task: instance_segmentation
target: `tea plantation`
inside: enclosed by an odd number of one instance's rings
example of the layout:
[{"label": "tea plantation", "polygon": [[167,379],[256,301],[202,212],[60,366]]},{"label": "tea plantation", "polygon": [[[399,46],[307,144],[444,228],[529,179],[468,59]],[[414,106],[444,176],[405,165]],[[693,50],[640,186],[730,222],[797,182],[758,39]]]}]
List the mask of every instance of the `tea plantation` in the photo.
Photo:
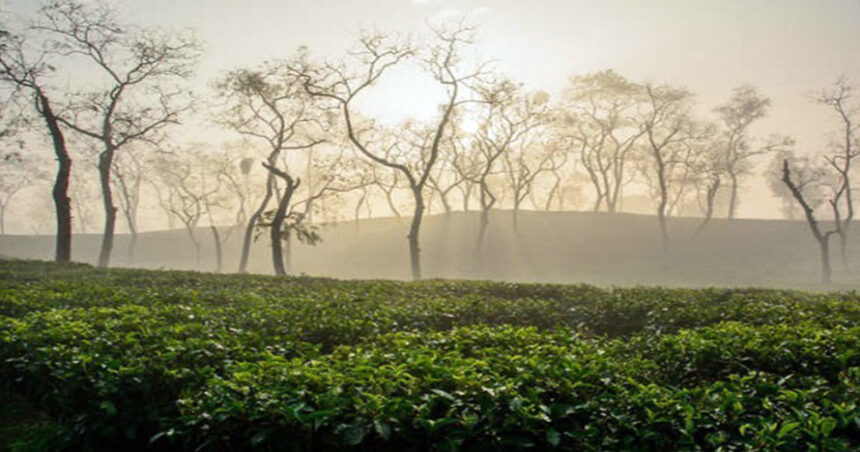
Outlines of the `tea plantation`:
[{"label": "tea plantation", "polygon": [[417,282],[355,281],[129,270],[99,270],[83,265],[61,265],[28,261],[0,261],[0,450],[236,450],[307,451],[342,450],[401,451],[566,450],[577,451],[772,450],[777,451],[860,450],[860,296],[853,293],[818,294],[770,290],[626,288],[443,281]]}]

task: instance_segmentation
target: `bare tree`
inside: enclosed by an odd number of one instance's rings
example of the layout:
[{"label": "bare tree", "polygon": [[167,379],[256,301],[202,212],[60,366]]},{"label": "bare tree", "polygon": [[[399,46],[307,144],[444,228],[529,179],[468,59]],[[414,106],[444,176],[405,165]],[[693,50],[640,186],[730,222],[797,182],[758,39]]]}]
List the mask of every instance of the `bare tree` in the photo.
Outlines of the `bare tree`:
[{"label": "bare tree", "polygon": [[438,120],[430,130],[426,146],[414,151],[418,153],[405,162],[387,158],[366,139],[372,126],[356,124],[356,116],[353,110],[356,99],[371,86],[388,70],[416,54],[412,46],[395,40],[385,34],[365,34],[360,37],[358,49],[350,53],[356,60],[358,66],[353,73],[345,64],[325,64],[320,67],[297,67],[297,72],[304,78],[306,91],[313,96],[331,100],[339,107],[343,115],[348,139],[360,153],[377,164],[400,172],[406,180],[414,200],[413,213],[408,235],[412,279],[421,279],[419,236],[421,224],[426,207],[424,189],[438,160],[443,138],[450,121],[458,105],[463,103],[462,95],[468,84],[483,74],[482,66],[467,72],[460,71],[462,45],[471,43],[472,27],[461,25],[451,30],[433,29],[437,42],[430,47],[422,59],[425,67],[437,82],[446,89],[447,97]]},{"label": "bare tree", "polygon": [[819,247],[821,264],[822,282],[828,285],[832,280],[832,273],[829,243],[831,235],[837,234],[839,225],[837,199],[828,200],[836,213],[836,229],[823,230],[819,221],[815,216],[816,205],[824,202],[817,187],[826,176],[826,172],[812,164],[809,159],[797,159],[783,158],[782,181],[789,190],[802,209],[811,232]]},{"label": "bare tree", "polygon": [[258,227],[268,228],[273,248],[272,258],[276,276],[286,276],[292,269],[292,244],[294,238],[303,243],[313,245],[322,240],[317,227],[310,219],[315,206],[326,198],[370,186],[372,182],[365,172],[353,170],[341,152],[337,154],[314,158],[310,153],[307,158],[312,159],[307,165],[310,170],[305,172],[314,182],[303,199],[297,197],[300,179],[291,177],[287,170],[282,170],[263,162],[264,167],[278,176],[284,183],[276,209],[264,213]]},{"label": "bare tree", "polygon": [[553,162],[558,158],[553,156],[563,151],[554,147],[549,143],[552,140],[537,133],[532,136],[519,140],[509,151],[502,154],[502,172],[506,187],[512,198],[512,224],[515,232],[518,232],[518,217],[522,204],[529,196],[533,189],[536,178],[546,172],[550,171]]},{"label": "bare tree", "polygon": [[645,85],[648,102],[647,109],[640,125],[645,132],[646,150],[649,158],[643,166],[643,172],[649,180],[654,195],[657,201],[657,214],[661,235],[661,241],[664,252],[669,250],[669,236],[666,219],[672,207],[681,197],[685,184],[689,183],[691,151],[695,150],[690,141],[703,134],[689,116],[689,109],[693,94],[684,89],[662,86]]},{"label": "bare tree", "polygon": [[723,183],[726,174],[721,147],[709,140],[703,140],[699,145],[703,148],[691,155],[688,163],[693,173],[693,181],[696,197],[696,201],[703,215],[703,219],[694,232],[694,236],[700,235],[713,218],[718,193]]},{"label": "bare tree", "polygon": [[165,191],[163,207],[182,222],[188,236],[195,250],[195,268],[200,269],[201,261],[201,241],[197,234],[197,228],[211,206],[215,203],[214,199],[221,189],[220,179],[207,165],[203,164],[208,156],[201,149],[205,146],[201,144],[196,144],[189,148],[159,153],[151,163],[160,180],[161,190]]},{"label": "bare tree", "polygon": [[[32,158],[28,159],[17,150],[7,151],[0,150],[0,183],[0,235],[6,234],[5,222],[7,209],[12,199],[24,189],[43,176],[38,169],[38,165],[34,164]],[[1,131],[0,135],[4,135]]]},{"label": "bare tree", "polygon": [[860,107],[853,105],[851,100],[853,88],[845,78],[840,78],[830,87],[824,89],[816,100],[820,104],[830,107],[837,115],[841,124],[841,129],[840,139],[832,144],[832,152],[824,156],[826,162],[838,176],[836,185],[832,187],[833,192],[833,212],[836,223],[836,233],[840,240],[840,254],[843,266],[848,267],[847,251],[848,235],[854,215],[852,175],[853,161],[860,153],[854,139],[857,132],[856,116]]},{"label": "bare tree", "polygon": [[[527,152],[536,135],[543,132],[542,127],[548,124],[549,114],[548,95],[542,92],[532,93],[523,92],[522,87],[511,81],[502,79],[482,90],[483,111],[481,121],[473,141],[475,151],[472,155],[471,164],[473,175],[470,180],[477,185],[481,210],[481,219],[475,248],[480,250],[489,222],[489,213],[498,200],[489,183],[491,175],[505,171],[514,194],[514,204],[515,216],[520,204],[525,197],[537,172],[532,172],[524,159],[532,156]],[[516,152],[516,157],[510,158]]]},{"label": "bare tree", "polygon": [[104,3],[83,3],[76,0],[54,0],[41,9],[42,20],[36,29],[52,37],[54,50],[67,56],[81,59],[103,74],[107,84],[102,88],[77,93],[68,107],[69,115],[58,118],[62,123],[75,131],[100,143],[101,147],[98,164],[105,220],[105,225],[98,261],[100,267],[108,266],[113,246],[117,209],[115,205],[111,180],[116,153],[132,143],[141,141],[154,142],[166,127],[178,123],[180,114],[190,108],[191,104],[184,90],[170,85],[190,76],[199,54],[199,47],[193,36],[186,34],[165,34],[150,30],[140,30],[120,24],[114,11]]},{"label": "bare tree", "polygon": [[[226,104],[226,108],[216,120],[244,136],[265,143],[268,153],[266,165],[273,168],[284,151],[310,149],[324,141],[312,135],[318,134],[319,118],[313,115],[312,100],[305,95],[303,85],[289,70],[290,61],[265,64],[254,70],[241,69],[232,72],[217,84],[219,94]],[[267,176],[265,193],[259,205],[249,218],[245,229],[238,271],[246,272],[254,230],[275,194],[276,183],[280,175],[269,169]],[[299,50],[296,59],[303,59],[303,49]],[[284,180],[288,186],[293,177]]]},{"label": "bare tree", "polygon": [[793,158],[792,154],[786,150],[782,150],[775,153],[763,175],[770,190],[773,196],[777,198],[780,202],[780,208],[783,218],[790,220],[799,219],[803,212],[790,190],[782,180],[782,172],[784,160]]},{"label": "bare tree", "polygon": [[446,146],[436,170],[428,179],[428,186],[437,194],[444,211],[446,215],[450,215],[453,210],[450,199],[451,194],[457,187],[463,183],[463,179],[459,177],[459,173],[455,171],[453,167],[456,156],[456,148]]},{"label": "bare tree", "polygon": [[133,261],[138,238],[138,227],[137,223],[138,213],[141,197],[141,189],[145,175],[139,151],[121,153],[113,160],[114,186],[113,190],[119,193],[119,207],[123,214],[131,237],[128,246],[127,253],[129,260]]},{"label": "bare tree", "polygon": [[212,165],[216,175],[222,179],[224,188],[230,193],[233,200],[234,218],[231,229],[240,228],[244,226],[249,216],[249,209],[251,204],[260,194],[251,183],[251,172],[255,159],[235,150],[236,144],[232,143],[224,146],[221,152],[216,153],[213,157]]},{"label": "bare tree", "polygon": [[609,213],[617,212],[624,185],[631,181],[631,157],[634,153],[638,142],[646,131],[637,125],[638,110],[644,99],[642,86],[629,81],[611,70],[572,78],[564,107],[566,115],[565,121],[560,122],[565,134],[575,143],[581,165],[588,175],[595,192],[594,210],[598,212],[603,204]]},{"label": "bare tree", "polygon": [[749,129],[752,124],[765,116],[771,103],[769,99],[761,95],[756,88],[750,85],[742,85],[734,90],[732,97],[724,104],[714,109],[722,123],[723,167],[728,180],[730,193],[728,204],[728,216],[730,220],[735,218],[738,202],[738,191],[740,180],[743,176],[750,174],[754,157],[774,151],[777,143],[773,143],[760,147],[754,147],[749,134]]},{"label": "bare tree", "polygon": [[[220,181],[218,192],[204,198],[205,208],[210,230],[212,234],[215,249],[216,261],[215,271],[219,273],[223,270],[223,253],[224,245],[237,230],[242,227],[247,219],[247,206],[249,201],[253,196],[249,175],[253,159],[236,154],[228,145],[207,158],[207,162],[201,162],[207,166],[212,175]],[[216,217],[217,211],[227,215],[229,223],[226,227],[219,226]]]},{"label": "bare tree", "polygon": [[31,100],[35,111],[44,123],[51,140],[58,165],[52,192],[56,215],[56,223],[55,260],[59,262],[67,262],[71,260],[72,228],[71,201],[69,195],[69,186],[72,162],[61,125],[61,118],[55,111],[45,79],[55,68],[46,61],[48,53],[43,49],[37,49],[28,45],[23,37],[12,34],[5,30],[0,30],[0,81]]}]

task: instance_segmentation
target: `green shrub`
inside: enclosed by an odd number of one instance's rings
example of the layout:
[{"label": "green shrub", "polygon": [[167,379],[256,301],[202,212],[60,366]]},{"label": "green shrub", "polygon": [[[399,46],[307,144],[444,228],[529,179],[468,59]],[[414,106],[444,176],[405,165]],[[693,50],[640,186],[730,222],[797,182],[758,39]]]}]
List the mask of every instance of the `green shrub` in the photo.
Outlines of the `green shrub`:
[{"label": "green shrub", "polygon": [[0,260],[0,388],[49,416],[16,431],[8,442],[38,449],[41,438],[82,449],[336,450],[860,450],[860,413],[857,406],[860,371],[860,304],[855,293],[818,294],[765,290],[629,288],[438,281],[411,283],[97,269],[86,266]]}]

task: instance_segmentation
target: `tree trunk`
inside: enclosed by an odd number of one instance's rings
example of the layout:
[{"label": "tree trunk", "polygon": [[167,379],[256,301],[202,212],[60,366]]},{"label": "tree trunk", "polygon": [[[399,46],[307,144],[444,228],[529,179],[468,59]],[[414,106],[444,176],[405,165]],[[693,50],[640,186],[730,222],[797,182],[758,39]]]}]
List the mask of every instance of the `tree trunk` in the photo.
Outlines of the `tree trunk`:
[{"label": "tree trunk", "polygon": [[822,239],[819,240],[820,254],[822,273],[822,284],[830,284],[832,281],[832,270],[830,262],[829,237],[825,235]]},{"label": "tree trunk", "polygon": [[113,201],[113,195],[110,182],[111,169],[114,156],[115,150],[112,146],[107,145],[105,150],[99,156],[99,163],[98,167],[99,171],[102,192],[103,204],[105,215],[105,223],[101,246],[98,261],[98,267],[104,268],[108,266],[110,261],[114,240],[117,209]]},{"label": "tree trunk", "polygon": [[544,208],[545,211],[551,211],[552,202],[558,191],[560,186],[561,179],[558,177],[556,177],[556,180],[548,194]]},{"label": "tree trunk", "polygon": [[265,210],[272,196],[273,175],[270,173],[267,179],[266,190],[264,197],[259,206],[248,220],[243,239],[238,270],[239,273],[246,273],[249,257],[251,244],[253,237],[254,228]]},{"label": "tree trunk", "polygon": [[709,201],[706,209],[706,213],[705,217],[694,232],[694,237],[698,237],[712,219],[713,211],[713,204]]},{"label": "tree trunk", "polygon": [[386,193],[386,199],[389,207],[391,211],[395,216],[397,219],[401,218],[401,214],[397,208],[394,202],[392,193],[388,190]]},{"label": "tree trunk", "polygon": [[713,216],[714,207],[716,195],[720,185],[720,178],[715,178],[708,186],[706,194],[706,210],[704,219],[697,228],[694,234],[694,237],[698,236],[704,229],[711,220]]},{"label": "tree trunk", "polygon": [[469,212],[470,210],[470,200],[473,187],[472,185],[468,185],[466,190],[464,191],[463,192],[463,211],[465,212]]},{"label": "tree trunk", "polygon": [[446,216],[450,216],[452,209],[450,203],[448,202],[447,195],[444,193],[440,193],[440,199],[443,205],[443,208]]},{"label": "tree trunk", "polygon": [[607,196],[606,199],[607,211],[610,213],[616,213],[617,210],[616,205],[616,200],[611,197]]},{"label": "tree trunk", "polygon": [[196,237],[194,233],[194,224],[185,224],[187,234],[194,247],[195,251],[195,269],[198,270],[200,269],[201,255],[200,248],[200,244]]},{"label": "tree trunk", "polygon": [[423,195],[420,188],[412,188],[415,203],[413,215],[410,226],[408,237],[412,278],[414,280],[420,280],[422,276],[420,257],[419,236],[424,210],[425,209]]},{"label": "tree trunk", "polygon": [[840,249],[839,247],[841,262],[842,266],[846,271],[849,270],[849,265],[847,253],[848,233],[847,228],[847,224],[844,224],[842,228],[838,231]]},{"label": "tree trunk", "polygon": [[729,204],[728,219],[731,220],[735,219],[737,201],[737,197],[738,185],[737,176],[733,174],[730,174],[731,183]]},{"label": "tree trunk", "polygon": [[287,272],[284,263],[283,251],[282,247],[283,237],[282,229],[290,199],[295,189],[291,181],[287,181],[287,186],[285,187],[277,208],[273,217],[270,231],[270,235],[272,250],[272,258],[274,270],[276,276],[286,276]]},{"label": "tree trunk", "polygon": [[222,256],[222,246],[221,241],[220,234],[216,226],[210,224],[210,229],[213,235],[213,240],[215,248],[216,254],[216,267],[215,272],[219,274],[222,270],[222,263],[223,265]]},{"label": "tree trunk", "polygon": [[292,244],[293,246],[292,238],[292,234],[288,230],[284,237],[284,269],[287,274],[292,274]]},{"label": "tree trunk", "polygon": [[518,214],[519,214],[520,206],[520,202],[518,201],[514,203],[512,214],[512,224],[514,232],[515,235],[519,235]]},{"label": "tree trunk", "polygon": [[490,209],[486,208],[481,210],[478,236],[477,236],[475,248],[476,255],[479,253],[483,246],[483,243],[489,222],[489,217]]},{"label": "tree trunk", "polygon": [[130,232],[130,240],[129,245],[127,251],[129,263],[133,263],[138,236],[137,231],[133,229]]},{"label": "tree trunk", "polygon": [[55,154],[58,162],[58,167],[52,192],[55,205],[57,228],[55,250],[55,261],[60,262],[67,262],[71,260],[72,225],[71,202],[68,192],[72,162],[67,149],[64,136],[60,128],[58,119],[53,112],[48,99],[39,89],[36,93],[40,114],[44,120],[50,132]]}]

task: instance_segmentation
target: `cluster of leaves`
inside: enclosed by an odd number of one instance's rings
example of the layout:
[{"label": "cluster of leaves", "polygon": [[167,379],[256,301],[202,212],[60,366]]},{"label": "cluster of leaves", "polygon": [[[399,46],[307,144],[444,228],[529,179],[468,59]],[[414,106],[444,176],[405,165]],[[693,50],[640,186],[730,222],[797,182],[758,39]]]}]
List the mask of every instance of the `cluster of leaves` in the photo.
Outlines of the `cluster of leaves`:
[{"label": "cluster of leaves", "polygon": [[860,446],[860,326],[860,304],[855,293],[821,294],[763,290],[631,288],[606,290],[588,286],[529,285],[481,282],[351,282],[320,279],[96,269],[86,266],[0,260],[0,386],[50,414],[74,447],[127,448],[132,446],[182,449],[239,450],[254,447],[266,450],[497,450],[501,449],[618,450],[760,449],[775,450],[849,450]]}]

